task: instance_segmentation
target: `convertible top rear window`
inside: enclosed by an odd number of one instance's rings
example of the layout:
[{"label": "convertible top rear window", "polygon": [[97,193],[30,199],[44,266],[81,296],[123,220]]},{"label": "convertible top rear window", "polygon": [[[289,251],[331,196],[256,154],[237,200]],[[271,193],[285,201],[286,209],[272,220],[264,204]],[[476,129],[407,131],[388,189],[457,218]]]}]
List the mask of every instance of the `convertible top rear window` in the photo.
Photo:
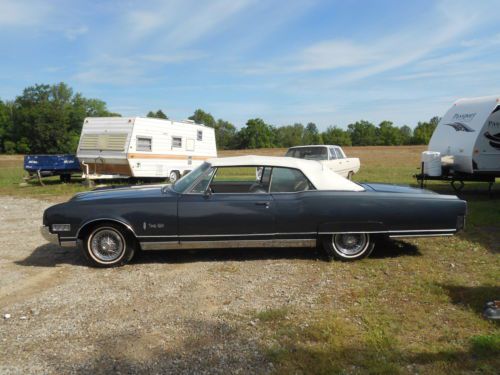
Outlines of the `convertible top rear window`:
[{"label": "convertible top rear window", "polygon": [[286,156],[290,156],[296,158],[304,159],[309,160],[328,160],[328,155],[327,148],[322,146],[318,147],[306,147],[292,148],[287,152]]}]

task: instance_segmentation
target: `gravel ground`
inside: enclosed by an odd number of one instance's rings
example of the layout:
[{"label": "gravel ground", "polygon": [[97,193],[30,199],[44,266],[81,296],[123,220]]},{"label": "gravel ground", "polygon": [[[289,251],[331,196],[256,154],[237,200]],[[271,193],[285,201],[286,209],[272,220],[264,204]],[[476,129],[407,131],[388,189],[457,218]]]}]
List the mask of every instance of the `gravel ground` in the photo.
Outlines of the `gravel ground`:
[{"label": "gravel ground", "polygon": [[46,243],[38,232],[43,212],[51,203],[38,200],[0,196],[0,313],[0,373],[105,373],[109,372],[132,373],[138,372],[159,373],[270,373],[274,367],[266,361],[263,351],[264,343],[255,328],[255,313],[266,309],[286,307],[304,309],[313,308],[318,295],[333,283],[325,274],[325,264],[316,252],[306,249],[264,250],[224,250],[152,252],[141,254],[129,265],[116,269],[90,269],[77,249],[63,249]]}]

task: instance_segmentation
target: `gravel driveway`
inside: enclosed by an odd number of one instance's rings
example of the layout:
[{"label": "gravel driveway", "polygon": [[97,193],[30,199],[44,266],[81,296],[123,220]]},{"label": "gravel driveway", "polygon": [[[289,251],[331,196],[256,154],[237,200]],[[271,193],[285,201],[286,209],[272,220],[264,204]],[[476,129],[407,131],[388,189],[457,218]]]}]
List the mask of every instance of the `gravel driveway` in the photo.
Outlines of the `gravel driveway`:
[{"label": "gravel driveway", "polygon": [[325,274],[328,264],[320,261],[316,252],[306,249],[265,250],[221,250],[153,252],[141,254],[129,265],[116,269],[94,269],[88,267],[77,249],[64,249],[45,243],[39,232],[43,210],[51,204],[40,200],[0,196],[0,313],[0,373],[103,373],[113,371],[124,373],[144,372],[157,373],[267,373],[274,370],[263,354],[263,343],[255,328],[255,313],[270,308],[290,307],[304,309],[313,307],[318,295],[332,284]]}]

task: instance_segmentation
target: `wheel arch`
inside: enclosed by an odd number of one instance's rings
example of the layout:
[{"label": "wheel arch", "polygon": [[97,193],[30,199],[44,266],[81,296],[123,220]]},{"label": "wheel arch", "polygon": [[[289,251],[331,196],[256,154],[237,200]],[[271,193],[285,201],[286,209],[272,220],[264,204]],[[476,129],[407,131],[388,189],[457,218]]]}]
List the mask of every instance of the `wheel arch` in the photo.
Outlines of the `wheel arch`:
[{"label": "wheel arch", "polygon": [[136,239],[137,239],[137,236],[130,224],[122,220],[113,218],[97,218],[95,219],[87,220],[80,226],[76,234],[76,238],[79,240],[83,240],[84,237],[94,228],[101,223],[112,223],[117,224],[122,227]]}]

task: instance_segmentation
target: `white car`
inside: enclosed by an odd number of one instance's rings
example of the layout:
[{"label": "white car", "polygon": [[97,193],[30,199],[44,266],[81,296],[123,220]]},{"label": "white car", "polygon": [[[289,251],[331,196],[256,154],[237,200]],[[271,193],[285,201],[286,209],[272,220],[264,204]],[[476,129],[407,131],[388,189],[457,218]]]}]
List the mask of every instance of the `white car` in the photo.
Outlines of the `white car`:
[{"label": "white car", "polygon": [[347,158],[344,152],[340,146],[332,145],[310,145],[306,146],[298,146],[289,148],[285,156],[303,159],[320,161],[320,162],[325,164],[329,169],[346,178],[351,179],[353,175],[359,171],[360,167],[360,162],[359,158]]}]

